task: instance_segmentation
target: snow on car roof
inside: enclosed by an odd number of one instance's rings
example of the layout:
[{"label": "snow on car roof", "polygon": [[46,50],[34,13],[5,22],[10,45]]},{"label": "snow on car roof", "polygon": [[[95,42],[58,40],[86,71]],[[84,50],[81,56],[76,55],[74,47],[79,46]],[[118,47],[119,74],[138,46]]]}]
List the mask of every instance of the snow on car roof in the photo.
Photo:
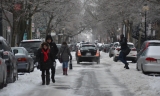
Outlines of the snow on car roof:
[{"label": "snow on car roof", "polygon": [[39,41],[44,41],[41,39],[31,39],[29,40],[23,40],[20,42],[26,42]]},{"label": "snow on car roof", "polygon": [[160,40],[148,40],[145,42],[160,42]]}]

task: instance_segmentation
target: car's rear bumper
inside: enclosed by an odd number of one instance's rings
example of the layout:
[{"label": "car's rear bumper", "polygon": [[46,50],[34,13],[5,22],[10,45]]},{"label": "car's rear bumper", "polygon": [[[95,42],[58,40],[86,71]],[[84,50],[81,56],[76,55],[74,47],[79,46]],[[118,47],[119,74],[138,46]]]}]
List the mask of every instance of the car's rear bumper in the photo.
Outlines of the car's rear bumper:
[{"label": "car's rear bumper", "polygon": [[81,56],[77,58],[79,61],[98,61],[100,58],[101,57],[95,56]]},{"label": "car's rear bumper", "polygon": [[158,72],[159,74],[160,70],[160,64],[144,64],[143,66],[143,70],[146,72]]},{"label": "car's rear bumper", "polygon": [[[128,56],[127,55],[126,60],[132,60],[130,61],[134,60],[137,60],[137,57],[132,57]],[[115,56],[116,59],[120,58],[118,57],[120,56]]]},{"label": "car's rear bumper", "polygon": [[30,63],[18,63],[18,67],[17,65],[18,70],[28,70],[29,64]]},{"label": "car's rear bumper", "polygon": [[128,56],[127,55],[126,60],[137,60],[137,57],[134,57]]}]

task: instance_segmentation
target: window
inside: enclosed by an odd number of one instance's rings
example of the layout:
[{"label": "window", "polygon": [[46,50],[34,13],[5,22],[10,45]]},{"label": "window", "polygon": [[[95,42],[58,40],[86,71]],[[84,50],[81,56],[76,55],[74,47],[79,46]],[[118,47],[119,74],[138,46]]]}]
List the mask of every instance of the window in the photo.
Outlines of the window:
[{"label": "window", "polygon": [[96,46],[94,45],[84,45],[80,48],[83,50],[94,49],[96,49]]},{"label": "window", "polygon": [[18,54],[19,53],[25,54],[23,50],[24,49],[19,49],[21,48],[17,49],[18,50]]},{"label": "window", "polygon": [[4,51],[11,51],[11,50],[9,46],[5,40],[3,40],[3,47]]},{"label": "window", "polygon": [[154,42],[150,43],[149,42],[149,46],[160,46],[160,43]]},{"label": "window", "polygon": [[133,46],[135,45],[129,44],[127,44],[130,49],[135,47]]},{"label": "window", "polygon": [[42,42],[40,41],[31,41],[29,42],[22,42],[20,43],[20,47],[24,47],[29,53],[33,53],[36,49],[37,51],[40,46]]},{"label": "window", "polygon": [[146,49],[146,50],[142,52],[141,56],[145,56],[147,52],[148,49]]}]

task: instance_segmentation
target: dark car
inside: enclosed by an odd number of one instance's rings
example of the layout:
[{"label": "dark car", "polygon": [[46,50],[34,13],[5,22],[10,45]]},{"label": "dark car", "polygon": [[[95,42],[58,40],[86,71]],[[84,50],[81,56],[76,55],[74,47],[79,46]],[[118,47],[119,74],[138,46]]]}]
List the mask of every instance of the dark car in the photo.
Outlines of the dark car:
[{"label": "dark car", "polygon": [[33,58],[29,55],[27,50],[23,47],[12,47],[12,51],[17,50],[18,50],[16,54],[15,52],[15,56],[17,60],[18,67],[18,71],[21,72],[33,72],[34,70],[34,63]]},{"label": "dark car", "polygon": [[33,57],[34,63],[35,65],[36,61],[36,55],[37,51],[40,47],[40,45],[45,41],[42,39],[32,39],[30,40],[25,40],[21,41],[19,47],[24,47],[28,52],[30,56],[31,54],[32,59]]},{"label": "dark car", "polygon": [[104,44],[103,49],[104,52],[108,53],[110,48],[109,46],[111,45],[107,44]]},{"label": "dark car", "polygon": [[7,83],[11,83],[15,82],[18,77],[17,67],[17,63],[14,53],[12,53],[11,47],[9,45],[6,41],[6,39],[4,39],[4,38],[0,36],[0,51],[1,51],[3,56],[2,57],[5,61],[6,66],[7,64]]},{"label": "dark car", "polygon": [[97,62],[98,65],[100,62],[100,53],[96,45],[92,44],[84,44],[80,47],[79,47],[75,54],[76,56],[77,64],[79,64],[79,63],[84,61],[91,62]]}]

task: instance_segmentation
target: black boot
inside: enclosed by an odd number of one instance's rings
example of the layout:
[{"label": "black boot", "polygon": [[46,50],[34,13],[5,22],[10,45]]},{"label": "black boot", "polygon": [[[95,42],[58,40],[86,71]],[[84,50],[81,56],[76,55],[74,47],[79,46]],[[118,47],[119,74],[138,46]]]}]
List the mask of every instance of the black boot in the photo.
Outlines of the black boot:
[{"label": "black boot", "polygon": [[53,83],[55,83],[55,77],[54,79],[55,75],[55,67],[53,65],[52,70],[51,78]]},{"label": "black boot", "polygon": [[129,67],[127,63],[125,66],[126,69],[129,69]]},{"label": "black boot", "polygon": [[46,85],[49,85],[50,83],[50,75],[48,73],[46,76]]},{"label": "black boot", "polygon": [[41,75],[42,81],[42,85],[45,85],[45,75]]}]

